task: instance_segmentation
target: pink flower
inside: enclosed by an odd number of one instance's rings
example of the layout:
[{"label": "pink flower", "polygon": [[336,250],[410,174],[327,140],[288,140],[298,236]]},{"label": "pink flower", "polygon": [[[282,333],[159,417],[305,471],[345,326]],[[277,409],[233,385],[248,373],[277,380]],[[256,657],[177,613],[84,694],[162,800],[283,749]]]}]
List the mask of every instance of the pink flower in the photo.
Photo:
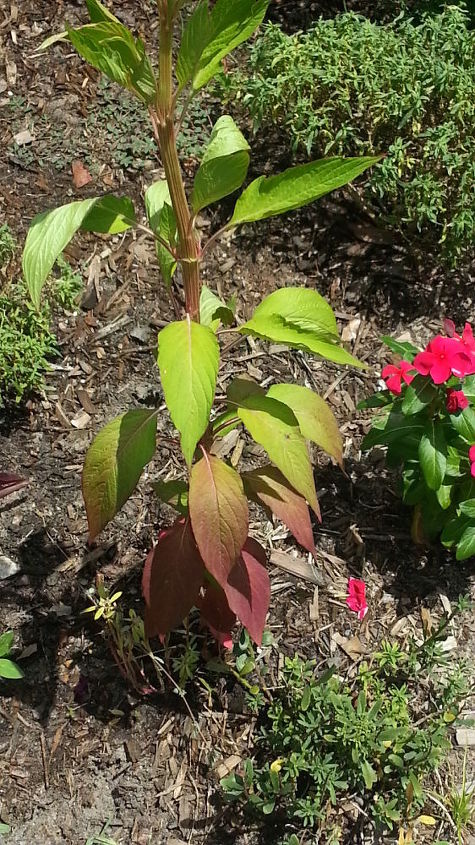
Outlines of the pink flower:
[{"label": "pink flower", "polygon": [[468,407],[469,403],[467,398],[462,390],[457,391],[456,389],[448,388],[446,392],[446,407],[450,414],[455,414],[458,410],[462,410]]},{"label": "pink flower", "polygon": [[382,371],[382,378],[385,380],[387,388],[393,393],[398,395],[401,393],[402,381],[409,385],[415,376],[408,373],[414,368],[408,361],[402,360],[399,365],[387,365]]},{"label": "pink flower", "polygon": [[435,384],[441,384],[449,379],[452,374],[461,377],[466,375],[471,365],[470,358],[463,349],[460,341],[454,338],[444,338],[438,334],[428,345],[424,351],[415,356],[413,367],[421,374],[425,376],[429,375]]},{"label": "pink flower", "polygon": [[469,458],[471,465],[470,469],[472,477],[474,477],[475,479],[475,444],[470,447],[469,452]]},{"label": "pink flower", "polygon": [[368,606],[366,600],[366,586],[363,580],[349,578],[348,583],[348,595],[346,601],[348,607],[353,611],[357,613],[359,619],[363,620],[368,610]]}]

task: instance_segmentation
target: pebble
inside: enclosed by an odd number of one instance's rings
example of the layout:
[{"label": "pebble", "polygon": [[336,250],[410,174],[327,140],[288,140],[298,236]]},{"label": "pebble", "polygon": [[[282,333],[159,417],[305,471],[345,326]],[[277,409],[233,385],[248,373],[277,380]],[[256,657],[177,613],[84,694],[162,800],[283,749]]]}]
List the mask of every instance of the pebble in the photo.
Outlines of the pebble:
[{"label": "pebble", "polygon": [[0,580],[5,580],[19,573],[21,568],[17,562],[6,556],[0,554]]},{"label": "pebble", "polygon": [[456,741],[459,746],[475,746],[475,729],[467,728],[461,728],[456,731]]}]

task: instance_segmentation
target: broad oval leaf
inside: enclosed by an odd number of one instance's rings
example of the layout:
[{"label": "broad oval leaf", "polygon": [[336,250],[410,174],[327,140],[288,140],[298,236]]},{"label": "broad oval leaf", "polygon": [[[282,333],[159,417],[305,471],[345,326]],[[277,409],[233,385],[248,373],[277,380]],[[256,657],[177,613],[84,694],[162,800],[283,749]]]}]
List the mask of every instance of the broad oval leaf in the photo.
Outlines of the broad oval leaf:
[{"label": "broad oval leaf", "polygon": [[264,550],[257,541],[252,538],[248,538],[242,550],[241,556],[229,574],[227,582],[223,587],[231,610],[235,613],[242,625],[246,627],[253,641],[260,647],[271,596],[269,575],[265,567],[266,561],[266,555]]},{"label": "broad oval leaf", "polygon": [[231,3],[227,0],[218,0],[210,13],[207,0],[203,0],[198,6],[185,27],[178,56],[176,71],[180,90],[191,80],[194,90],[200,89],[213,77],[219,68],[221,60],[240,44],[246,41],[263,20],[269,0],[235,0]]},{"label": "broad oval leaf", "polygon": [[3,678],[11,680],[16,680],[24,678],[24,674],[20,667],[17,664],[10,660],[5,658],[0,658],[0,678]]},{"label": "broad oval leaf", "polygon": [[464,501],[460,503],[460,511],[467,516],[471,518],[475,519],[475,497]]},{"label": "broad oval leaf", "polygon": [[334,458],[342,466],[343,464],[343,443],[336,419],[328,404],[318,395],[313,391],[303,386],[290,384],[273,385],[266,394],[289,406],[297,419],[302,435],[313,442]]},{"label": "broad oval leaf", "polygon": [[442,484],[446,471],[447,463],[446,444],[442,426],[430,421],[426,426],[420,441],[418,453],[422,472],[426,483],[429,489],[436,491]]},{"label": "broad oval leaf", "polygon": [[365,157],[348,158],[336,157],[319,160],[287,169],[283,173],[268,177],[262,176],[252,182],[245,190],[237,202],[229,226],[235,226],[282,214],[299,208],[312,202],[324,195],[347,184],[380,160],[383,156],[369,156]]},{"label": "broad oval leaf", "polygon": [[315,544],[308,506],[304,498],[296,492],[283,475],[276,467],[269,465],[242,474],[244,488],[248,496],[262,505],[284,523],[298,542],[312,554],[315,554]]},{"label": "broad oval leaf", "polygon": [[[165,240],[171,248],[176,245],[177,231],[176,219],[172,206],[168,185],[165,180],[157,180],[147,190],[145,194],[145,201],[147,216],[150,225],[155,234]],[[169,288],[178,263],[168,249],[166,249],[157,239],[155,243],[157,258],[165,284]]]},{"label": "broad oval leaf", "polygon": [[306,442],[300,431],[297,419],[288,406],[272,398],[256,394],[244,399],[238,408],[237,413],[254,440],[264,448],[270,459],[280,470],[288,481],[308,502],[316,514],[320,519],[320,513],[311,464]]},{"label": "broad oval leaf", "polygon": [[418,375],[413,380],[411,384],[407,386],[401,408],[403,414],[410,416],[416,414],[430,404],[437,395],[437,388],[424,376]]},{"label": "broad oval leaf", "polygon": [[146,606],[145,619],[145,629],[148,637],[155,636],[163,637],[180,624],[194,606],[198,606],[200,590],[204,579],[205,569],[192,533],[189,520],[178,520],[170,530],[166,531],[147,557],[143,574],[142,587]]},{"label": "broad oval leaf", "polygon": [[104,198],[98,197],[74,202],[40,214],[34,218],[29,229],[24,247],[22,267],[31,298],[36,307],[39,307],[42,288],[57,259],[79,229],[114,234],[127,230],[135,223],[135,215],[132,203],[128,198],[118,198],[109,196]]},{"label": "broad oval leaf", "polygon": [[276,342],[284,343],[290,347],[307,350],[334,362],[361,367],[366,367],[338,344],[338,332],[334,314],[328,303],[314,290],[306,288],[280,288],[265,298],[255,311],[251,319],[240,327],[240,332]]},{"label": "broad oval leaf", "polygon": [[188,465],[191,465],[196,446],[208,426],[210,412],[214,398],[219,362],[219,347],[216,337],[210,328],[194,322],[187,316],[185,320],[171,323],[159,333],[158,344],[158,364],[166,402],[173,422],[181,435],[181,448]]},{"label": "broad oval leaf", "polygon": [[156,482],[152,485],[155,493],[162,502],[172,507],[183,516],[187,516],[188,512],[188,485],[183,479],[170,479],[172,480]]},{"label": "broad oval leaf", "polygon": [[239,189],[246,177],[250,159],[249,152],[250,148],[246,140],[230,115],[223,115],[217,121],[212,131],[211,137],[195,179],[191,199],[192,206],[195,213]]},{"label": "broad oval leaf", "polygon": [[468,407],[458,414],[451,415],[451,423],[461,437],[462,437],[470,444],[475,443],[475,409]]},{"label": "broad oval leaf", "polygon": [[473,524],[466,527],[460,540],[457,545],[456,558],[459,561],[466,560],[472,557],[475,557],[475,525]]},{"label": "broad oval leaf", "polygon": [[13,631],[7,631],[0,636],[0,657],[4,657],[9,654],[12,648],[14,639],[14,635]]},{"label": "broad oval leaf", "polygon": [[112,16],[102,17],[89,24],[75,29],[67,28],[68,38],[77,51],[87,62],[123,87],[133,92],[144,102],[148,104],[154,100],[156,93],[156,83],[151,63],[145,51],[144,44],[140,38],[135,39],[130,31]]},{"label": "broad oval leaf", "polygon": [[86,455],[82,478],[82,487],[88,519],[90,540],[93,540],[120,509],[131,495],[137,484],[144,468],[153,458],[156,448],[156,436],[157,414],[156,410],[144,409],[134,409],[123,414],[105,426],[94,439]]},{"label": "broad oval leaf", "polygon": [[200,323],[211,327],[215,332],[220,322],[227,326],[231,325],[234,321],[234,317],[233,302],[227,305],[214,294],[206,285],[202,285],[200,296]]},{"label": "broad oval leaf", "polygon": [[248,507],[241,479],[237,472],[218,458],[204,452],[203,457],[192,467],[189,492],[189,509],[193,532],[202,558],[207,570],[216,580],[220,586],[224,587],[231,570],[238,560],[248,535]]}]

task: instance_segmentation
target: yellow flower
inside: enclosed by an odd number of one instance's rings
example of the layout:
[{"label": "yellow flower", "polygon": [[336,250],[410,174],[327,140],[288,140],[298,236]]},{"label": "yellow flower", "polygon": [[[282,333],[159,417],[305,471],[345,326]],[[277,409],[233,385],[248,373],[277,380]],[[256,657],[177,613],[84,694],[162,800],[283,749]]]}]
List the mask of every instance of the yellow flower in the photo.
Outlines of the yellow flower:
[{"label": "yellow flower", "polygon": [[281,758],[277,758],[279,759],[274,760],[270,766],[270,771],[278,773],[282,768],[283,761]]}]

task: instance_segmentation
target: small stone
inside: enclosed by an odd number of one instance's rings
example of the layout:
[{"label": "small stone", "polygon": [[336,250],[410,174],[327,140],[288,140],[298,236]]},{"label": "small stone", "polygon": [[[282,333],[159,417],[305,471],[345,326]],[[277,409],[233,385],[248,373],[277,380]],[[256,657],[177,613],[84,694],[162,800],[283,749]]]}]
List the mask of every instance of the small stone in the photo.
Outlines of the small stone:
[{"label": "small stone", "polygon": [[472,747],[475,746],[475,729],[469,728],[461,728],[456,731],[456,740],[458,745],[463,747],[468,746]]},{"label": "small stone", "polygon": [[19,564],[15,561],[3,555],[0,555],[0,580],[5,580],[19,573],[21,568]]},{"label": "small stone", "polygon": [[131,337],[139,342],[144,344],[148,342],[150,335],[150,327],[142,325],[136,325],[130,332]]}]

